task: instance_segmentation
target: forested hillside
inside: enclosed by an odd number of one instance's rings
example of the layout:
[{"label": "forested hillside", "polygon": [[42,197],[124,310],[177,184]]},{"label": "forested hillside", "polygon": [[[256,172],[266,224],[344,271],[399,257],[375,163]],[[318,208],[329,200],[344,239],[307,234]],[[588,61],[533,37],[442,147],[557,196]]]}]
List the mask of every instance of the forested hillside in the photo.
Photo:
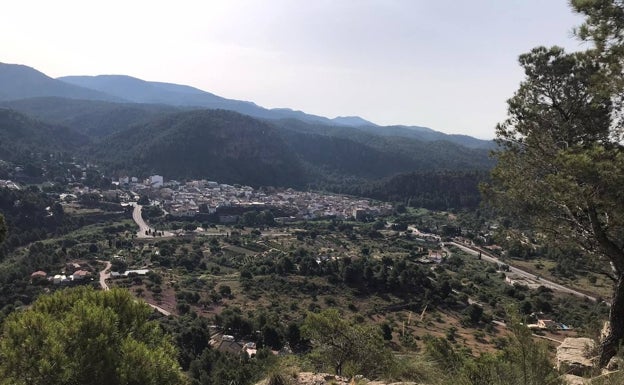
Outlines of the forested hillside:
[{"label": "forested hillside", "polygon": [[52,167],[41,156],[52,153],[71,154],[103,166],[109,176],[161,174],[168,179],[200,178],[258,186],[307,187],[422,205],[431,208],[475,206],[479,199],[476,187],[479,180],[474,172],[487,170],[493,165],[486,149],[468,147],[445,141],[426,141],[407,136],[375,135],[367,129],[310,124],[293,120],[263,121],[224,110],[181,111],[177,108],[163,105],[135,104],[53,98],[32,98],[0,104],[18,109],[23,113],[7,109],[0,110],[0,154],[3,160],[31,165],[33,176],[42,174],[39,170]]},{"label": "forested hillside", "polygon": [[206,110],[173,114],[113,135],[100,144],[94,145],[90,152],[94,159],[101,161],[112,172],[138,174],[160,173],[169,178],[181,179],[188,178],[207,178],[229,183],[238,183],[254,185],[277,185],[300,186],[304,181],[304,174],[296,154],[288,148],[272,127],[260,121],[232,112],[220,110]]},{"label": "forested hillside", "polygon": [[487,171],[468,171],[464,172],[456,171],[439,172],[413,172],[401,174],[380,180],[353,186],[345,191],[354,195],[366,196],[381,200],[402,202],[411,207],[423,207],[434,210],[444,210],[450,208],[465,208],[474,209],[478,208],[481,198],[479,188],[479,184],[487,179],[488,175]]},{"label": "forested hillside", "polygon": [[57,152],[74,152],[80,147],[89,143],[89,138],[63,126],[45,123],[9,109],[0,108],[0,160],[18,162],[38,157],[38,155]]},{"label": "forested hillside", "polygon": [[146,123],[151,120],[164,115],[180,111],[180,109],[172,106],[130,103],[121,103],[91,100],[72,99],[56,97],[40,97],[0,102],[0,106],[15,110],[43,121],[62,125],[95,139],[101,138],[126,129],[134,124]]}]

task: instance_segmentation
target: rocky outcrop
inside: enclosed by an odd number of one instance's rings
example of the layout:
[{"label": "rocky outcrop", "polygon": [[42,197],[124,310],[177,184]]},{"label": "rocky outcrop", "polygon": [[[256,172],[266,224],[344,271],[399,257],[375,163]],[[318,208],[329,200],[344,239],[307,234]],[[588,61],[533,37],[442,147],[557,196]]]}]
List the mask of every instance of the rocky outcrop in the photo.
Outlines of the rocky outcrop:
[{"label": "rocky outcrop", "polygon": [[557,349],[556,360],[558,370],[570,374],[581,375],[590,371],[594,365],[591,356],[592,352],[596,347],[595,341],[589,338],[566,338]]}]

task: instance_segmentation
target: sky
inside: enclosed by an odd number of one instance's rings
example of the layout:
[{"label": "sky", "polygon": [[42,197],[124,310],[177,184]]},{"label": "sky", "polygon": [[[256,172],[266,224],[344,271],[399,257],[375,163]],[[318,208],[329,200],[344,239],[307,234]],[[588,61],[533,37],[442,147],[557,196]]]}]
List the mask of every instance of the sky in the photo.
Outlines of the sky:
[{"label": "sky", "polygon": [[465,134],[485,139],[493,138],[495,125],[506,118],[506,100],[513,95],[524,75],[517,61],[518,55],[540,45],[560,45],[571,51],[586,47],[573,37],[572,30],[583,18],[572,13],[566,0],[199,0],[106,0],[75,1],[21,0],[5,2],[0,18],[0,62],[28,65],[52,77],[73,75],[124,74],[148,80],[190,85],[227,98],[252,101],[266,108],[286,107],[328,117],[357,115],[380,125],[419,125],[447,133]]}]

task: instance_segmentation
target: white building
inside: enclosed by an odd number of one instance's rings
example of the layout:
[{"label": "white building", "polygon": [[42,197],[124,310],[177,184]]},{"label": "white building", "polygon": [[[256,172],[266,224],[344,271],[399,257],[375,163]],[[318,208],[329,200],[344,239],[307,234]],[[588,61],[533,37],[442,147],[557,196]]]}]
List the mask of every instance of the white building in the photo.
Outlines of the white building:
[{"label": "white building", "polygon": [[153,175],[149,177],[149,185],[153,188],[159,188],[163,186],[163,176],[157,175]]}]

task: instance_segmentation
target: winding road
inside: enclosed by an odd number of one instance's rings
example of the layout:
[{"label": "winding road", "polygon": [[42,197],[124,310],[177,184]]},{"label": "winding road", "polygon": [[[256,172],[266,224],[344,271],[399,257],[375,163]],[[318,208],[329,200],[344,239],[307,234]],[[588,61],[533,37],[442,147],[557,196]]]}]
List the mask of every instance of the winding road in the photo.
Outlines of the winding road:
[{"label": "winding road", "polygon": [[[146,223],[142,217],[142,206],[135,202],[131,202],[128,204],[134,207],[132,215],[134,222],[140,227],[136,234],[138,238],[155,238],[152,234],[156,231]],[[161,237],[170,237],[175,235],[170,232],[165,231]]]},{"label": "winding road", "polygon": [[149,227],[142,217],[142,206],[133,202],[129,204],[134,207],[132,216],[134,221],[140,227],[137,233],[137,237],[142,238],[152,237],[146,234],[147,232],[151,233],[154,230],[150,227]]},{"label": "winding road", "polygon": [[106,282],[106,281],[110,276],[110,270],[111,266],[112,266],[110,261],[97,260],[98,262],[105,263],[105,268],[99,272],[99,281],[100,285],[103,290],[109,290],[109,288]]},{"label": "winding road", "polygon": [[[100,271],[99,276],[99,281],[101,288],[105,291],[109,290],[109,287],[106,282],[107,279],[110,278],[110,270],[112,265],[110,261],[97,260],[97,262],[105,263],[105,268]],[[160,313],[166,316],[172,315],[170,314],[172,313],[156,305],[151,304],[146,302],[149,306],[156,310]]]},{"label": "winding road", "polygon": [[[596,298],[554,282],[537,276],[533,274],[515,267],[509,265],[510,272],[529,279],[537,281],[545,287],[561,292],[570,294],[596,302]],[[459,248],[465,252],[477,256],[481,253],[481,259],[492,263],[501,264],[508,264],[493,256],[482,249],[476,248],[460,243],[453,241],[454,242],[447,242]]]}]

